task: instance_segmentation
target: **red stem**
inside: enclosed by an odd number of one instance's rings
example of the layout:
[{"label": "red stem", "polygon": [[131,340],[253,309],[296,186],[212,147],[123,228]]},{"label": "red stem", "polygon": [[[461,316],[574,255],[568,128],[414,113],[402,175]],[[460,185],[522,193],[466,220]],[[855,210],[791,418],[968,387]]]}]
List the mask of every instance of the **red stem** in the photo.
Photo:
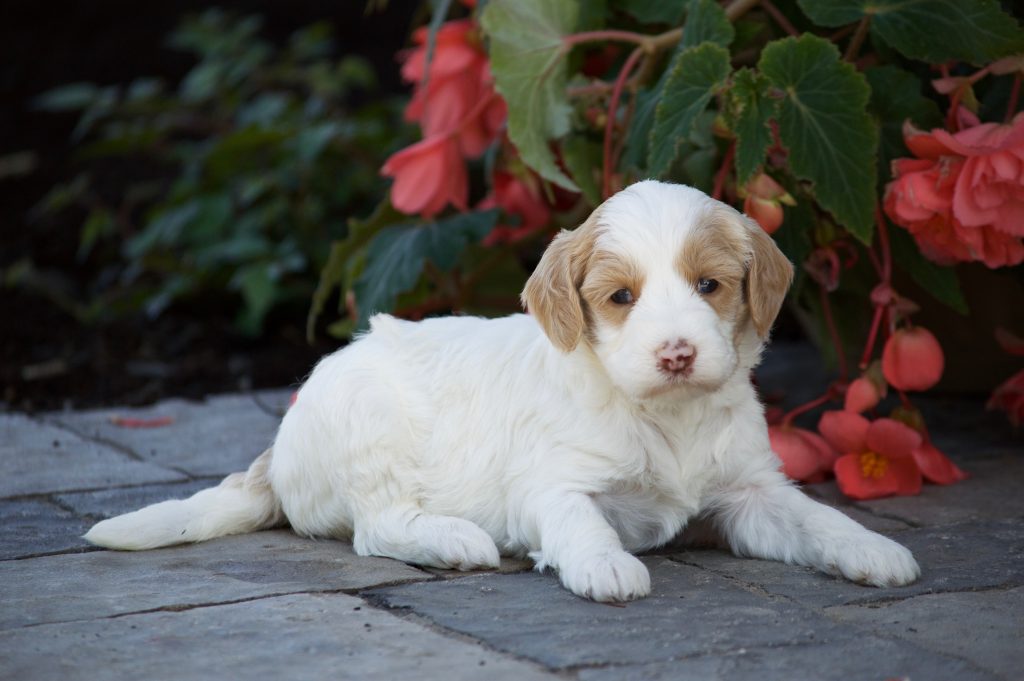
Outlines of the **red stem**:
[{"label": "red stem", "polygon": [[628,31],[616,30],[601,30],[597,31],[584,32],[567,35],[562,39],[563,48],[567,48],[588,42],[609,41],[632,42],[640,45],[644,45],[650,42],[652,37],[647,35]]},{"label": "red stem", "polygon": [[759,4],[786,33],[791,36],[798,36],[801,34],[796,29],[774,4],[771,0],[760,0]]},{"label": "red stem", "polygon": [[826,287],[822,285],[819,288],[825,323],[828,330],[835,349],[839,371],[839,381],[846,382],[848,378],[848,366],[844,350],[839,333],[835,324]]},{"label": "red stem", "polygon": [[867,368],[871,358],[881,322],[885,309],[884,305],[876,305],[874,314],[867,341],[860,361],[859,366],[862,371]]},{"label": "red stem", "polygon": [[736,143],[732,142],[729,146],[723,159],[722,165],[716,174],[713,188],[712,197],[717,200],[721,200],[724,189],[725,179],[732,167],[735,154]]},{"label": "red stem", "polygon": [[604,137],[603,156],[602,191],[603,198],[608,198],[613,193],[611,187],[611,179],[613,167],[612,150],[612,138],[615,125],[616,113],[623,88],[631,72],[645,52],[642,48],[637,48],[629,56],[623,66],[614,84],[608,110]]},{"label": "red stem", "polygon": [[892,264],[890,246],[888,237],[886,221],[880,207],[875,206],[875,215],[879,238],[882,260],[882,283],[889,285],[891,284]]},{"label": "red stem", "polygon": [[828,402],[832,399],[831,389],[817,398],[796,407],[784,415],[781,424],[782,428],[791,426],[793,420],[798,416],[814,409]]},{"label": "red stem", "polygon": [[1015,76],[1011,91],[1007,108],[1004,120],[1005,123],[1010,123],[1016,113],[1021,87],[1022,74],[1018,71]]}]

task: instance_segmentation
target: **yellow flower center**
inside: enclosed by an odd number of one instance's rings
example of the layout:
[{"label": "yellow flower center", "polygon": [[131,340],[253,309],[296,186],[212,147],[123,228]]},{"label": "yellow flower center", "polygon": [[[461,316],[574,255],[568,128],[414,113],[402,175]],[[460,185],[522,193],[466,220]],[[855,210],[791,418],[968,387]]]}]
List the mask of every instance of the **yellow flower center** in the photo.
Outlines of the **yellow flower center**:
[{"label": "yellow flower center", "polygon": [[860,455],[860,464],[863,477],[877,479],[882,477],[886,472],[888,465],[887,458],[883,455],[870,451],[866,451]]}]

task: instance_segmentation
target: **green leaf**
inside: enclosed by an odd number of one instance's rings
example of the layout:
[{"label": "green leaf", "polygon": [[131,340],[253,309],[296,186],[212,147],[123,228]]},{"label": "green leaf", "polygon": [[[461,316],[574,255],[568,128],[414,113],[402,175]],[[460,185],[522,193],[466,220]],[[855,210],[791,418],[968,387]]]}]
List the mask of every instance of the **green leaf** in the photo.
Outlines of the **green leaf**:
[{"label": "green leaf", "polygon": [[679,25],[682,21],[688,0],[616,0],[612,3],[614,8],[624,12],[642,24],[658,24]]},{"label": "green leaf", "polygon": [[768,80],[762,75],[745,67],[734,74],[730,94],[731,112],[735,118],[733,128],[737,140],[735,161],[738,185],[744,185],[763,162],[768,148],[772,140],[769,120],[775,116],[777,111],[776,102],[768,97]]},{"label": "green leaf", "polygon": [[657,106],[649,144],[648,171],[652,177],[661,177],[667,172],[675,158],[679,143],[690,135],[697,117],[707,106],[711,99],[725,84],[730,72],[729,51],[717,44],[709,42],[685,50],[674,59],[662,96]]},{"label": "green leaf", "polygon": [[962,315],[967,315],[969,311],[966,300],[960,288],[955,269],[950,266],[940,266],[926,259],[921,253],[911,235],[902,228],[896,228],[889,223],[890,246],[893,260],[899,268],[907,272],[916,283],[940,302]]},{"label": "green leaf", "polygon": [[722,6],[712,0],[691,0],[687,9],[687,17],[679,47],[680,51],[689,47],[694,47],[706,42],[712,42],[727,48],[734,39],[735,31]]},{"label": "green leaf", "polygon": [[593,207],[601,203],[601,193],[599,177],[602,165],[602,148],[600,143],[594,142],[581,135],[572,135],[566,139],[562,146],[562,158],[567,168],[586,199]]},{"label": "green leaf", "polygon": [[680,42],[673,53],[672,60],[652,89],[643,91],[637,95],[634,115],[630,125],[623,160],[628,165],[639,167],[645,164],[649,154],[648,150],[657,107],[662,98],[667,81],[674,68],[675,62],[687,48],[694,47],[709,41],[727,48],[734,38],[734,30],[722,8],[712,0],[691,0],[688,5],[687,19]]},{"label": "green leaf", "polygon": [[870,93],[865,78],[850,65],[841,61],[838,51],[830,42],[809,33],[797,38],[788,38],[769,43],[762,52],[758,68],[780,92],[779,124],[781,140],[788,150],[790,167],[799,178],[813,183],[816,200],[857,238],[867,245],[871,240],[875,199],[877,131],[866,109]]},{"label": "green leaf", "polygon": [[803,10],[816,24],[833,27],[855,22],[866,16],[871,17],[871,31],[908,57],[934,63],[953,61],[965,61],[979,66],[1004,56],[1024,51],[1024,36],[1014,18],[1001,10],[997,0],[797,0]]},{"label": "green leaf", "polygon": [[903,138],[903,122],[910,119],[918,128],[926,129],[941,126],[942,116],[937,105],[921,94],[922,84],[917,77],[894,66],[883,66],[865,70],[865,74],[871,87],[870,111],[878,119],[880,130],[879,161],[879,176],[883,184],[890,177],[890,162],[895,158],[908,155]]},{"label": "green leaf", "polygon": [[349,219],[348,224],[348,233],[345,239],[333,242],[326,262],[321,272],[317,286],[313,294],[307,318],[306,331],[307,338],[311,343],[315,338],[315,328],[316,322],[333,289],[343,284],[349,262],[354,254],[366,244],[380,231],[385,227],[405,220],[406,216],[400,213],[391,205],[388,198],[378,205],[371,216],[364,220]]},{"label": "green leaf", "polygon": [[359,328],[365,327],[370,317],[376,313],[391,310],[398,295],[413,288],[418,280],[428,259],[442,271],[450,271],[467,245],[481,241],[496,225],[500,210],[491,210],[485,212],[462,214],[444,220],[411,225],[399,225],[385,228],[376,235],[368,248],[366,266],[353,286],[360,315]]},{"label": "green leaf", "polygon": [[263,319],[278,297],[277,273],[272,266],[266,263],[255,263],[239,269],[232,279],[232,287],[238,289],[242,295],[245,304],[236,322],[241,331],[249,336],[258,334],[262,326]]},{"label": "green leaf", "polygon": [[772,235],[781,251],[795,266],[795,276],[792,289],[795,293],[801,287],[806,274],[802,265],[807,259],[813,249],[811,235],[815,227],[815,214],[812,204],[808,201],[800,200],[795,207],[785,209],[785,217],[782,227]]},{"label": "green leaf", "polygon": [[34,108],[47,111],[66,111],[83,109],[92,104],[98,93],[98,89],[94,84],[87,82],[79,82],[61,86],[43,93],[32,100]]},{"label": "green leaf", "polygon": [[571,110],[566,98],[567,68],[561,39],[576,27],[579,5],[571,0],[490,0],[482,13],[481,24],[490,39],[491,69],[495,78],[496,88],[508,104],[508,134],[524,162],[545,178],[569,190],[577,191],[578,187],[559,168],[549,146],[549,140],[563,137],[569,130]]}]

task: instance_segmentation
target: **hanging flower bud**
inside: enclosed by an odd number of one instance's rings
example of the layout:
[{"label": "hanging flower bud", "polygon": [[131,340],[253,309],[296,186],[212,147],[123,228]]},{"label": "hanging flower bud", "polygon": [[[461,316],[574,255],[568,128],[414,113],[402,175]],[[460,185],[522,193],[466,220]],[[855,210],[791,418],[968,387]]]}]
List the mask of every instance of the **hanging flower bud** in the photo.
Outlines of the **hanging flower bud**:
[{"label": "hanging flower bud", "polygon": [[887,385],[883,376],[880,364],[876,361],[871,364],[860,377],[851,382],[846,391],[844,403],[844,410],[853,412],[860,413],[873,408],[885,397],[887,390]]},{"label": "hanging flower bud", "polygon": [[889,384],[901,390],[912,391],[928,390],[938,382],[942,375],[944,367],[944,357],[941,347],[933,335],[927,330],[921,327],[913,327],[898,330],[889,338],[883,350],[882,363],[883,373]]},{"label": "hanging flower bud", "polygon": [[786,192],[784,188],[767,174],[761,173],[747,183],[740,193],[745,196],[744,207],[744,212],[756,221],[769,234],[773,233],[781,226],[784,216],[782,204],[791,206],[795,205],[795,201],[791,195]]}]

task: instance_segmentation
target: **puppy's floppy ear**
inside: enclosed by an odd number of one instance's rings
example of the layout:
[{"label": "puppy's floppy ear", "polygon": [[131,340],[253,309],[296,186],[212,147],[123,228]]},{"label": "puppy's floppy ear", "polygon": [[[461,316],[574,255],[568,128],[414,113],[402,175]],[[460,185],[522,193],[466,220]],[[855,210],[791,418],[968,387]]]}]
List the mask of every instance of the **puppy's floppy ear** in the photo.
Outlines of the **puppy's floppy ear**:
[{"label": "puppy's floppy ear", "polygon": [[553,344],[564,352],[569,352],[576,348],[584,334],[586,321],[579,289],[585,277],[587,263],[593,250],[596,237],[597,208],[582,225],[572,231],[564,230],[555,237],[544,253],[538,265],[526,284],[521,296],[524,306],[537,320]]},{"label": "puppy's floppy ear", "polygon": [[771,327],[782,306],[786,294],[793,278],[793,267],[772,238],[754,221],[744,215],[741,219],[745,226],[749,238],[750,250],[746,288],[747,300],[752,320],[757,334],[762,338],[766,338]]}]

